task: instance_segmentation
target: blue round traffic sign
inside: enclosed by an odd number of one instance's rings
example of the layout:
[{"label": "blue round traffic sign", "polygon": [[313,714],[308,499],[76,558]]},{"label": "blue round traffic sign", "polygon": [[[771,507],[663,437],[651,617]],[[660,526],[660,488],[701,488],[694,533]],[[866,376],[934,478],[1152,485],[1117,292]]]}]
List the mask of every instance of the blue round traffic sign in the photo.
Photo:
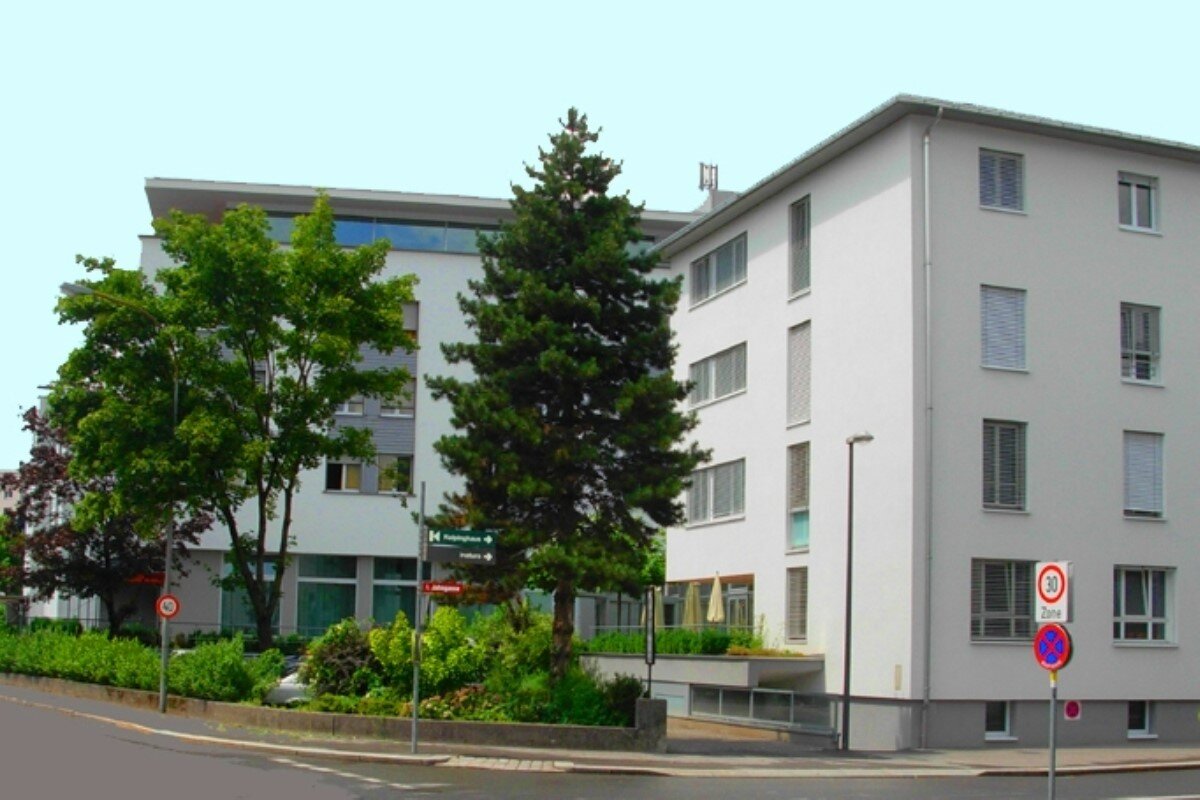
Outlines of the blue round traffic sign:
[{"label": "blue round traffic sign", "polygon": [[1071,638],[1068,631],[1062,624],[1051,623],[1041,626],[1038,630],[1034,640],[1034,654],[1038,664],[1043,668],[1052,671],[1056,671],[1066,666],[1069,662],[1073,653]]}]

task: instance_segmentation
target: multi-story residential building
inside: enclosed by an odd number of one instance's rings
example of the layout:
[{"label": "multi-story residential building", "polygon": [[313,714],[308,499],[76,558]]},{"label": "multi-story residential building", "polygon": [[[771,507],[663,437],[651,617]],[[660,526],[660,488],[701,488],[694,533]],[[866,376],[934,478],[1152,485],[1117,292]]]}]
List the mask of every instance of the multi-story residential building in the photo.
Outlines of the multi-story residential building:
[{"label": "multi-story residential building", "polygon": [[[403,608],[411,619],[416,595],[418,538],[415,487],[425,483],[429,511],[459,483],[442,469],[432,444],[451,430],[449,404],[433,402],[425,386],[425,375],[459,374],[463,368],[445,362],[439,344],[467,340],[472,335],[458,307],[457,295],[468,291],[467,281],[482,277],[475,233],[495,229],[512,215],[508,200],[377,191],[331,190],[327,192],[337,218],[336,237],[348,247],[386,237],[392,243],[383,275],[415,274],[415,304],[406,310],[406,319],[418,343],[418,352],[394,356],[416,376],[412,400],[395,406],[365,397],[347,402],[337,413],[338,423],[370,428],[379,454],[376,463],[332,461],[302,476],[302,489],[294,503],[292,563],[285,576],[278,626],[281,633],[318,634],[333,622],[351,616],[388,622]],[[218,219],[225,210],[246,202],[264,207],[272,220],[272,232],[282,244],[289,241],[293,216],[310,211],[317,190],[305,187],[151,179],[145,184],[151,211],[156,219],[174,209]],[[188,576],[176,590],[183,608],[175,624],[178,630],[250,627],[251,618],[240,595],[213,587],[213,578],[227,573],[228,531],[218,526],[203,536]],[[642,217],[647,246],[663,239],[697,217],[693,214],[645,211]],[[143,238],[142,269],[150,274],[171,263],[156,237]],[[398,460],[408,462],[412,485],[397,497],[380,468]]]},{"label": "multi-story residential building", "polygon": [[1035,562],[1071,561],[1073,662],[1059,673],[1060,697],[1083,701],[1082,720],[1059,725],[1062,742],[1200,738],[1200,620],[1191,613],[1200,599],[1200,494],[1193,490],[1200,431],[1193,418],[1200,403],[1200,318],[1200,148],[970,106],[901,96],[875,110],[658,246],[685,287],[673,324],[680,344],[678,377],[696,382],[689,403],[700,417],[694,436],[713,452],[711,462],[696,473],[688,498],[688,524],[668,534],[668,581],[708,580],[717,572],[752,595],[752,612],[770,643],[823,658],[823,668],[775,682],[789,689],[838,695],[844,679],[850,437],[868,431],[874,440],[853,445],[853,605],[850,745],[859,748],[961,745],[994,741],[1046,744],[1049,678],[1033,659]]}]

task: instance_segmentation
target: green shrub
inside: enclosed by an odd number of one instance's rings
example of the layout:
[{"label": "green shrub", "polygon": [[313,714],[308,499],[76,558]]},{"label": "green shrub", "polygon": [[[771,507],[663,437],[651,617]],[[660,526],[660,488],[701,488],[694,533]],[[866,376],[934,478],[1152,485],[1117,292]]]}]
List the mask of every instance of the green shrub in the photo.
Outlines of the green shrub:
[{"label": "green shrub", "polygon": [[243,644],[240,636],[233,639],[203,644],[191,651],[179,654],[171,660],[168,676],[168,685],[173,693],[195,698],[231,702],[237,702],[248,699],[253,696],[257,678],[245,658]]},{"label": "green shrub", "polygon": [[455,607],[443,606],[436,610],[422,636],[421,665],[421,695],[438,695],[458,689],[482,679],[486,659],[483,649],[469,637],[465,618]]},{"label": "green shrub", "polygon": [[160,638],[160,631],[152,627],[137,623],[126,623],[117,633],[117,638],[130,639],[137,641],[146,646],[151,647],[155,647],[159,646]]},{"label": "green shrub", "polygon": [[[490,721],[510,721],[503,699],[480,685],[474,684],[445,694],[424,699],[420,703],[419,717],[430,719],[447,719]],[[404,710],[411,715],[411,703],[407,703]]]},{"label": "green shrub", "polygon": [[82,622],[78,619],[36,618],[30,621],[28,628],[30,633],[48,631],[59,632],[79,636],[83,631]]},{"label": "green shrub", "polygon": [[413,673],[412,658],[412,644],[414,636],[414,630],[403,612],[398,612],[391,625],[372,629],[368,635],[371,652],[378,662],[382,681],[384,686],[400,695],[407,696],[411,695]]},{"label": "green shrub", "polygon": [[334,695],[361,696],[380,682],[379,663],[372,653],[368,636],[353,618],[348,618],[333,625],[321,636],[311,642],[308,648],[309,654],[301,673],[301,679],[310,685],[315,695]]},{"label": "green shrub", "polygon": [[[659,631],[656,636],[656,653],[664,655],[720,655],[729,653],[731,647],[753,650],[762,647],[761,638],[750,630],[728,630],[717,628],[685,629],[672,628]],[[582,645],[581,652],[628,654],[644,652],[645,644],[644,632],[639,631],[609,632],[598,635]]]},{"label": "green shrub", "polygon": [[636,720],[636,701],[644,695],[645,691],[641,678],[628,675],[618,675],[603,683],[602,688],[605,703],[612,716],[612,724],[627,727],[634,727]]},{"label": "green shrub", "polygon": [[275,687],[284,674],[286,667],[286,663],[284,655],[279,649],[271,648],[246,663],[254,680],[250,698],[259,703],[264,703],[267,694]]}]

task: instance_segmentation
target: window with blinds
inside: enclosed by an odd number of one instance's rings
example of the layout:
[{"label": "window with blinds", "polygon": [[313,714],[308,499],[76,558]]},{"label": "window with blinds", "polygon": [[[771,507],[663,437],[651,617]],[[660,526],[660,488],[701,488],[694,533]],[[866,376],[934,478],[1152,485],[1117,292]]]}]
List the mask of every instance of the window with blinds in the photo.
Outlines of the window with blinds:
[{"label": "window with blinds", "polygon": [[1124,515],[1130,517],[1161,518],[1163,514],[1163,435],[1155,433],[1125,431],[1124,436]]},{"label": "window with blinds", "polygon": [[808,548],[810,543],[809,524],[810,447],[808,442],[788,447],[788,507],[789,515],[788,548],[793,550]]},{"label": "window with blinds", "polygon": [[979,201],[981,206],[985,208],[1019,211],[1024,211],[1024,200],[1023,155],[980,149],[979,154]]},{"label": "window with blinds", "polygon": [[1153,231],[1157,229],[1157,178],[1124,173],[1118,173],[1118,212],[1119,224],[1124,227],[1145,231]]},{"label": "window with blinds", "polygon": [[789,289],[791,296],[810,289],[811,265],[810,232],[811,228],[810,211],[810,198],[806,197],[790,206],[790,270]]},{"label": "window with blinds", "polygon": [[695,305],[746,281],[746,235],[743,234],[719,247],[692,263],[690,273],[691,282],[690,291],[691,304]]},{"label": "window with blinds", "polygon": [[692,386],[689,396],[689,404],[695,406],[722,398],[744,390],[746,386],[746,344],[744,343],[690,365],[689,376]]},{"label": "window with blinds", "polygon": [[788,377],[787,422],[791,424],[807,421],[811,418],[811,325],[807,322],[788,330]]},{"label": "window with blinds", "polygon": [[1026,343],[1025,338],[1026,316],[1026,292],[1022,289],[1005,288],[983,285],[981,289],[981,324],[982,366],[990,368],[1024,370],[1026,366]]},{"label": "window with blinds", "polygon": [[1168,641],[1171,634],[1170,629],[1168,590],[1170,586],[1171,571],[1166,569],[1139,567],[1116,567],[1114,572],[1113,607],[1114,611],[1113,638],[1119,641]]},{"label": "window with blinds", "polygon": [[1153,383],[1159,381],[1159,308],[1123,303],[1121,307],[1121,373],[1123,378],[1133,381]]},{"label": "window with blinds", "polygon": [[1034,616],[1034,576],[1035,562],[979,559],[973,559],[971,563],[971,640],[1028,640],[1033,638],[1036,627]]},{"label": "window with blinds", "polygon": [[1026,509],[1026,485],[1025,474],[1026,448],[1025,444],[1026,424],[1019,422],[984,420],[982,449],[983,457],[982,469],[983,507],[992,509],[1021,510]]},{"label": "window with blinds", "polygon": [[786,591],[787,595],[786,626],[787,638],[792,641],[801,641],[807,639],[808,606],[807,600],[808,578],[808,567],[788,568],[787,573]]},{"label": "window with blinds", "polygon": [[695,471],[691,474],[691,482],[688,490],[687,507],[689,524],[709,522],[742,515],[745,509],[745,460],[739,460]]}]

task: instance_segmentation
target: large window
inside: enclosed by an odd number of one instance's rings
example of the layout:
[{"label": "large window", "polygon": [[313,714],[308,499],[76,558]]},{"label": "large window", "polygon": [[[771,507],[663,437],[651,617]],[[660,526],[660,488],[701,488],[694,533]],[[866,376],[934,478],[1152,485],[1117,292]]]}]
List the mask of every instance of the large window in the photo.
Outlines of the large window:
[{"label": "large window", "polygon": [[[384,239],[388,239],[392,249],[474,254],[478,253],[477,235],[495,236],[494,226],[476,226],[424,221],[416,222],[368,218],[339,217],[335,218],[335,241],[341,246],[356,246]],[[270,237],[285,244],[290,241],[294,228],[294,215],[270,211],[268,215]]]},{"label": "large window", "polygon": [[341,461],[327,461],[325,487],[326,491],[359,492],[362,487],[362,467],[360,463]]},{"label": "large window", "polygon": [[[417,586],[416,558],[392,558],[376,557],[374,561],[372,601],[372,617],[376,623],[385,625],[391,623],[398,612],[403,612],[410,623],[414,621]],[[429,579],[431,572],[431,564],[424,563],[424,578]]]},{"label": "large window", "polygon": [[746,278],[746,236],[743,234],[693,262],[691,266],[691,303],[694,305],[744,282]]},{"label": "large window", "polygon": [[804,641],[807,637],[808,607],[807,599],[808,579],[808,571],[807,566],[787,569],[787,603],[786,624],[787,638],[792,641]]},{"label": "large window", "polygon": [[1121,308],[1121,376],[1128,380],[1151,383],[1156,383],[1159,379],[1159,309],[1154,307],[1122,303]]},{"label": "large window", "polygon": [[742,515],[744,510],[745,461],[739,460],[692,472],[687,504],[688,523],[693,524],[719,520]]},{"label": "large window", "polygon": [[690,365],[689,377],[692,385],[689,401],[690,405],[697,405],[714,400],[742,391],[746,388],[746,346],[744,343]]},{"label": "large window", "polygon": [[991,368],[1024,370],[1026,366],[1025,314],[1026,290],[989,286],[981,286],[981,324],[982,366]]},{"label": "large window", "polygon": [[1119,224],[1124,227],[1146,231],[1153,231],[1157,229],[1158,210],[1157,205],[1157,178],[1124,173],[1120,173],[1118,179],[1118,212]]},{"label": "large window", "polygon": [[413,455],[377,454],[378,480],[378,492],[383,493],[397,492],[411,495],[413,485],[412,481],[413,461]]},{"label": "large window", "polygon": [[974,559],[971,565],[971,639],[980,641],[993,640],[1032,640],[1036,627],[1034,619],[1034,562]]},{"label": "large window", "polygon": [[1024,210],[1024,178],[1023,155],[981,149],[979,153],[979,201],[981,206],[987,208],[1020,211]]},{"label": "large window", "polygon": [[297,581],[297,630],[301,635],[312,636],[322,634],[331,625],[348,617],[354,617],[356,613],[355,605],[357,585],[357,559],[353,556],[303,555],[298,558]]},{"label": "large window", "polygon": [[355,396],[339,404],[335,410],[335,414],[340,415],[344,415],[361,416],[364,412],[364,400],[362,396]]},{"label": "large window", "polygon": [[1026,449],[1026,425],[1020,422],[985,420],[983,424],[982,469],[983,507],[991,509],[1024,510],[1026,506],[1025,473]]},{"label": "large window", "polygon": [[[233,631],[256,632],[256,620],[250,600],[244,587],[236,584],[232,581],[234,566],[228,554],[222,566],[222,585],[220,623],[222,631]],[[276,572],[274,561],[264,561],[263,566],[263,580],[266,585],[274,580]],[[272,630],[278,634],[280,627],[279,607],[277,604],[272,619]]]},{"label": "large window", "polygon": [[1116,567],[1113,574],[1113,640],[1124,642],[1170,642],[1170,598],[1172,571],[1167,569],[1143,567]]},{"label": "large window", "polygon": [[788,447],[788,502],[789,520],[788,543],[789,549],[805,549],[810,545],[809,526],[809,503],[810,447],[808,442]]},{"label": "large window", "polygon": [[788,330],[788,380],[787,417],[788,425],[808,421],[811,417],[811,368],[812,358],[811,325],[806,322]]},{"label": "large window", "polygon": [[809,290],[811,281],[811,239],[810,198],[806,197],[790,206],[790,266],[789,289],[791,296]]},{"label": "large window", "polygon": [[1124,436],[1124,515],[1130,517],[1161,518],[1163,514],[1163,435],[1156,433],[1125,431]]}]

